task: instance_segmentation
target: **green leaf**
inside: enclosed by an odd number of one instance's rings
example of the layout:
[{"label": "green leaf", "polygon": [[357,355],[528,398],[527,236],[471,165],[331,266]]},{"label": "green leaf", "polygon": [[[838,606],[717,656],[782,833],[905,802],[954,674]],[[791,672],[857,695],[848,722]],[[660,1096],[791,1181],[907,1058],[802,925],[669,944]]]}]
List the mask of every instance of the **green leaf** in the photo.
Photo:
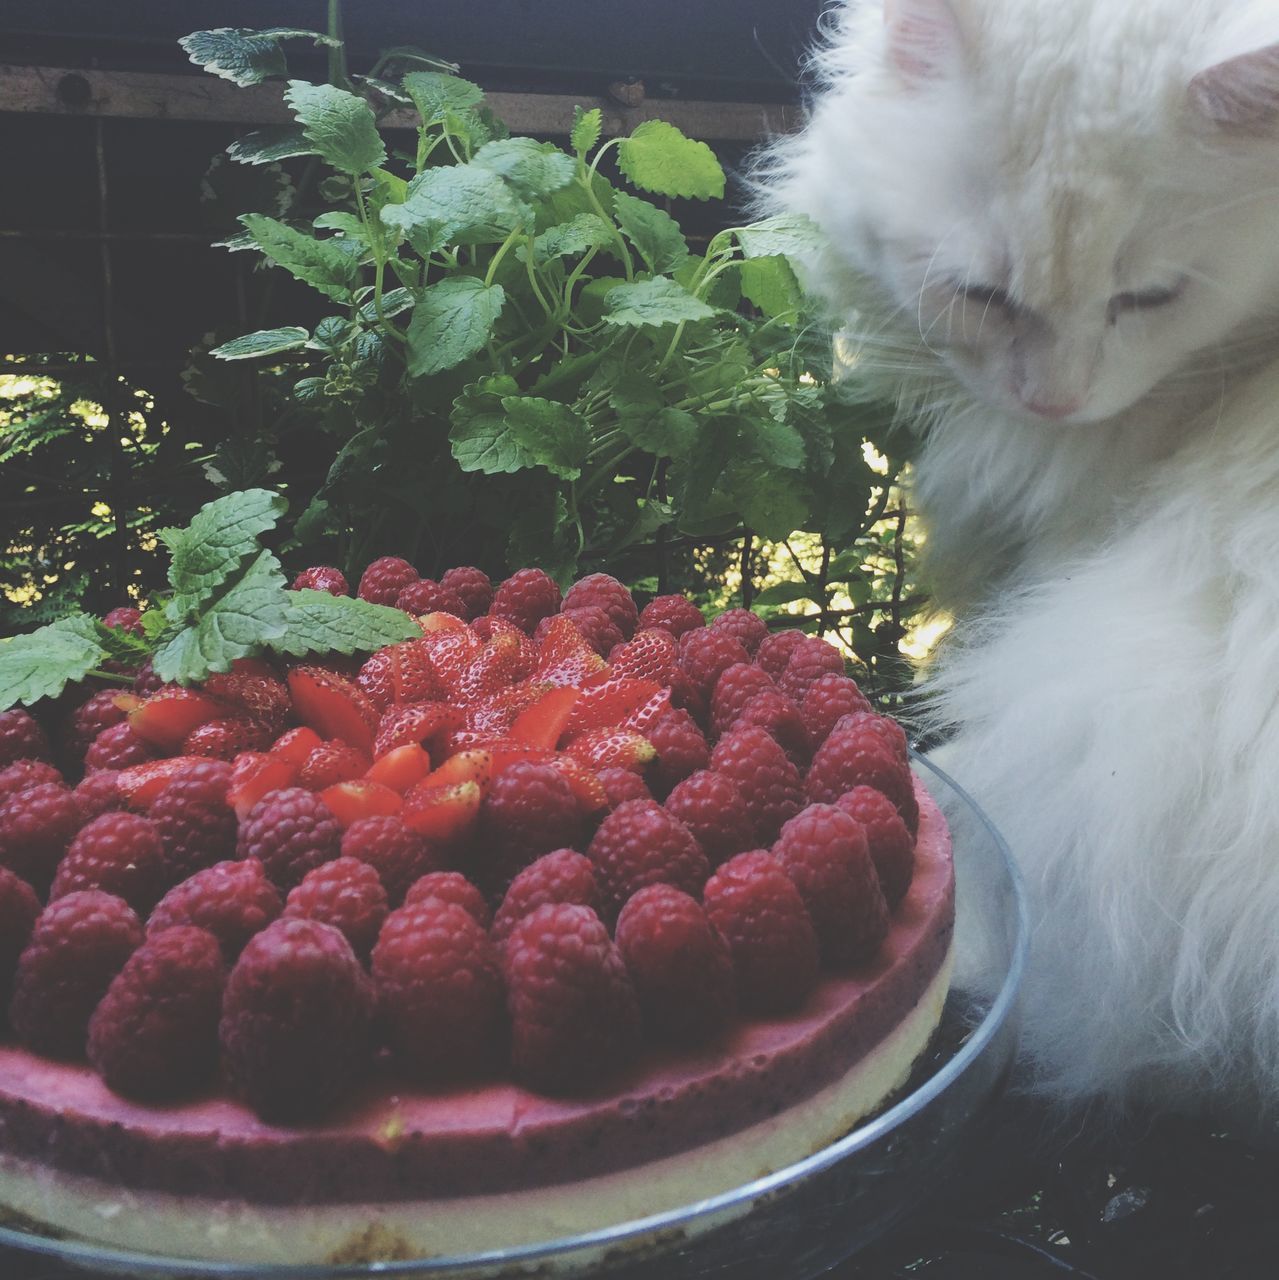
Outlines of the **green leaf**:
[{"label": "green leaf", "polygon": [[386,160],[386,152],[377,130],[376,119],[370,106],[363,98],[328,84],[311,84],[305,81],[290,80],[284,97],[303,127],[306,138],[317,152],[333,167],[348,174],[357,175],[382,166]]},{"label": "green leaf", "polygon": [[[414,294],[407,288],[395,288],[384,293],[382,300],[382,317],[391,318],[411,308],[414,304]],[[371,299],[360,308],[360,317],[366,323],[375,323],[378,317],[377,309],[373,300]]]},{"label": "green leaf", "polygon": [[424,124],[428,125],[441,119],[450,112],[463,112],[480,104],[484,97],[483,91],[478,85],[457,76],[431,71],[410,72],[403,77],[402,85],[416,106]]},{"label": "green leaf", "polygon": [[616,286],[607,293],[604,320],[611,324],[626,326],[657,326],[713,318],[717,312],[673,280],[663,276],[649,280]]},{"label": "green leaf", "polygon": [[540,143],[531,138],[517,137],[489,142],[480,148],[473,157],[471,163],[496,174],[512,187],[522,200],[532,201],[548,196],[568,185],[574,177],[575,165],[572,158],[551,143]]},{"label": "green leaf", "polygon": [[501,403],[507,417],[509,434],[532,463],[544,467],[561,479],[574,480],[579,477],[591,443],[590,429],[585,420],[568,406],[556,401],[535,397],[512,395],[503,398]]},{"label": "green leaf", "polygon": [[503,375],[485,378],[468,386],[454,402],[450,435],[453,455],[462,471],[488,474],[507,474],[526,469],[535,464],[509,430],[502,399],[519,393],[519,386],[513,378]]},{"label": "green leaf", "polygon": [[770,255],[741,261],[739,272],[742,294],[765,315],[772,318],[794,315],[798,311],[802,301],[801,287],[787,258],[781,255]]},{"label": "green leaf", "polygon": [[743,253],[748,259],[781,255],[792,258],[803,258],[822,246],[822,235],[816,224],[804,215],[787,213],[774,216],[737,230],[737,239]]},{"label": "green leaf", "polygon": [[755,604],[763,606],[787,604],[801,600],[814,600],[814,588],[804,581],[783,581],[772,585],[760,592],[755,598]]},{"label": "green leaf", "polygon": [[42,699],[58,697],[68,683],[79,681],[108,657],[99,635],[97,619],[81,614],[46,626],[32,633],[0,641],[0,708],[8,708],[18,704],[30,705]]},{"label": "green leaf", "polygon": [[727,486],[738,506],[744,521],[761,536],[770,540],[786,539],[806,522],[810,508],[810,495],[801,478],[793,473],[778,473],[770,464],[758,459],[735,462],[726,476]]},{"label": "green leaf", "polygon": [[647,191],[672,197],[704,199],[724,197],[725,173],[710,147],[705,143],[689,139],[675,126],[665,121],[651,120],[639,125],[619,146],[618,164],[622,172],[635,186]]},{"label": "green leaf", "polygon": [[689,256],[688,246],[678,223],[664,210],[647,201],[623,192],[616,192],[614,212],[622,229],[654,273],[668,273],[677,269]]},{"label": "green leaf", "polygon": [[500,285],[486,286],[479,278],[459,276],[445,279],[423,291],[415,305],[407,333],[409,375],[417,377],[429,376],[453,368],[483,348],[490,338],[505,301],[505,293]]},{"label": "green leaf", "polygon": [[312,226],[318,230],[337,230],[364,243],[369,239],[364,225],[356,215],[339,209],[322,213],[313,219]]},{"label": "green leaf", "polygon": [[225,360],[232,360],[262,357],[303,347],[310,338],[307,330],[299,326],[288,326],[275,329],[258,331],[231,340],[211,350],[210,355]]},{"label": "green leaf", "polygon": [[339,316],[328,316],[317,322],[313,335],[308,345],[312,348],[334,354],[346,343],[351,336],[354,326],[350,320]]},{"label": "green leaf", "polygon": [[563,492],[542,490],[529,493],[512,521],[507,553],[508,563],[512,566],[538,565],[564,588],[577,576],[578,560],[576,529],[569,516],[567,501]]},{"label": "green leaf", "polygon": [[[550,227],[535,238],[533,246],[534,262],[539,265],[554,258],[578,256],[594,248],[603,248],[613,243],[613,233],[607,223],[595,213],[580,213],[567,222]],[[517,251],[522,260],[525,251],[522,245]]]},{"label": "green leaf", "polygon": [[465,164],[427,169],[410,182],[405,201],[381,208],[380,217],[384,224],[403,233],[421,256],[426,257],[451,244],[499,243],[526,218],[529,212],[518,203],[505,183],[492,171],[475,165]]},{"label": "green leaf", "polygon": [[743,435],[751,441],[754,450],[761,460],[774,466],[789,470],[797,470],[805,465],[807,454],[803,437],[795,428],[770,416],[753,416],[743,418],[744,426]]},{"label": "green leaf", "polygon": [[320,240],[267,216],[259,214],[245,214],[240,219],[257,246],[270,261],[335,301],[348,301],[359,277],[359,262],[349,242],[334,239]]},{"label": "green leaf", "polygon": [[152,647],[148,640],[120,627],[108,627],[104,623],[95,620],[97,640],[105,651],[107,659],[134,666],[139,665],[150,656]]},{"label": "green leaf", "polygon": [[340,41],[313,30],[280,27],[260,30],[237,28],[222,28],[193,32],[178,41],[192,62],[213,74],[228,79],[241,86],[257,84],[272,76],[282,76],[288,72],[280,42],[295,39],[307,39],[318,45],[337,46]]},{"label": "green leaf", "polygon": [[315,154],[316,149],[308,140],[302,127],[296,124],[265,126],[246,135],[227,146],[227,153],[234,160],[242,164],[257,165],[271,164],[287,158]]},{"label": "green leaf", "polygon": [[663,408],[655,414],[647,416],[624,416],[619,419],[619,426],[626,438],[638,447],[659,457],[683,458],[690,452],[698,434],[699,426],[696,417],[688,412],[672,408]]},{"label": "green leaf", "polygon": [[335,597],[325,592],[306,589],[288,593],[284,634],[268,642],[270,649],[297,657],[313,652],[351,654],[375,651],[383,646],[420,636],[421,632],[415,621],[401,610],[349,597]]},{"label": "green leaf", "polygon": [[583,158],[598,144],[602,131],[602,110],[597,107],[585,111],[580,105],[574,107],[574,118],[570,138],[570,143],[575,153]]}]

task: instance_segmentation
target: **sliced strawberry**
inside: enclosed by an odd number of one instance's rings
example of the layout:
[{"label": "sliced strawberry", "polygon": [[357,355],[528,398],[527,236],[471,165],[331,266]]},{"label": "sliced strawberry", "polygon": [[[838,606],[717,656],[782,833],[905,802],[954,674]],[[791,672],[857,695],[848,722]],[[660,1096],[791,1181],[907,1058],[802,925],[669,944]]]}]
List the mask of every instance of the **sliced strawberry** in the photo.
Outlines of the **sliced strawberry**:
[{"label": "sliced strawberry", "polygon": [[440,702],[426,702],[393,709],[383,716],[378,726],[373,753],[375,759],[379,759],[397,747],[411,743],[422,745],[435,757],[440,758],[445,754],[444,746],[449,734],[463,726],[463,713],[459,708]]},{"label": "sliced strawberry", "polygon": [[517,760],[543,762],[551,760],[556,755],[553,751],[509,738],[500,738],[488,742],[485,748],[492,758],[492,775],[497,776]]},{"label": "sliced strawberry", "polygon": [[257,802],[270,792],[291,786],[297,775],[300,765],[275,754],[256,752],[246,752],[237,757],[232,763],[232,777],[228,792],[228,799],[240,821],[244,821]]},{"label": "sliced strawberry", "polygon": [[538,662],[533,674],[538,678],[560,686],[579,685],[607,668],[607,663],[591,646],[571,620],[561,614],[552,618],[540,648]]},{"label": "sliced strawberry", "polygon": [[324,741],[314,729],[306,726],[302,726],[289,730],[277,739],[270,749],[270,754],[292,762],[300,766],[315,748]]},{"label": "sliced strawberry", "polygon": [[554,750],[564,732],[573,710],[582,693],[574,687],[553,688],[517,717],[510,731],[510,737],[549,750]]},{"label": "sliced strawberry", "polygon": [[653,680],[662,685],[669,685],[678,668],[679,646],[666,629],[655,628],[638,631],[632,639],[615,648],[609,655],[609,666],[612,679],[633,678]]},{"label": "sliced strawberry", "polygon": [[177,686],[164,686],[129,713],[128,722],[135,733],[146,742],[165,751],[176,751],[194,728],[208,721],[226,716],[229,710],[226,705],[196,689]]},{"label": "sliced strawberry", "polygon": [[241,715],[210,720],[195,727],[185,738],[182,746],[183,754],[202,756],[230,761],[241,752],[264,750],[270,746],[273,734],[272,727],[252,717]]},{"label": "sliced strawberry", "polygon": [[399,812],[403,804],[403,796],[385,785],[365,779],[340,782],[321,791],[318,796],[332,812],[340,825],[345,829],[362,818],[391,815]]},{"label": "sliced strawberry", "polygon": [[147,809],[169,782],[194,766],[207,764],[207,758],[200,756],[175,756],[162,759],[143,762],[120,771],[116,784],[120,793],[131,807],[137,809]]},{"label": "sliced strawberry", "polygon": [[465,711],[465,728],[482,732],[507,733],[519,714],[535,703],[554,686],[542,681],[523,680],[518,683],[471,704]]},{"label": "sliced strawberry", "polygon": [[602,728],[591,730],[572,739],[565,749],[567,754],[592,770],[608,768],[621,768],[639,772],[656,757],[656,750],[648,739],[632,730]]},{"label": "sliced strawberry", "polygon": [[439,611],[418,615],[415,620],[425,635],[430,635],[436,632],[466,629],[466,623],[455,615]]},{"label": "sliced strawberry", "polygon": [[631,712],[619,723],[619,727],[631,730],[641,734],[647,734],[648,730],[670,711],[672,706],[671,690],[660,689]]},{"label": "sliced strawberry", "polygon": [[322,741],[307,757],[298,771],[296,785],[315,791],[321,791],[338,783],[363,778],[371,763],[370,758],[363,752],[340,740]]},{"label": "sliced strawberry", "polygon": [[240,713],[267,725],[277,734],[287,721],[291,707],[289,692],[285,683],[268,668],[264,670],[242,667],[238,664],[231,673],[210,675],[203,687],[205,693],[220,700]]},{"label": "sliced strawberry", "polygon": [[426,779],[426,786],[441,786],[470,781],[486,789],[493,771],[493,755],[486,749],[478,748],[460,752],[450,757]]},{"label": "sliced strawberry", "polygon": [[650,680],[624,678],[610,680],[583,690],[566,726],[566,733],[571,737],[588,730],[617,727],[662,690],[660,685]]},{"label": "sliced strawberry", "polygon": [[425,636],[422,643],[427,646],[431,664],[439,680],[449,695],[455,695],[459,690],[463,674],[482,647],[482,641],[468,628],[463,626],[458,630],[439,630]]},{"label": "sliced strawberry", "polygon": [[424,640],[411,640],[384,648],[371,656],[360,669],[357,680],[359,686],[376,708],[383,711],[393,706],[441,699],[445,691],[436,674],[430,658],[430,645]]},{"label": "sliced strawberry", "polygon": [[401,794],[428,776],[431,770],[431,760],[427,751],[419,743],[407,743],[392,750],[373,763],[363,776],[368,780],[382,784]]},{"label": "sliced strawberry", "polygon": [[442,841],[452,840],[465,834],[476,823],[484,794],[473,780],[444,786],[417,785],[405,796],[401,817],[405,825],[421,834]]},{"label": "sliced strawberry", "polygon": [[136,694],[127,692],[121,692],[116,694],[112,701],[117,708],[124,711],[127,715],[142,705],[144,699]]},{"label": "sliced strawberry", "polygon": [[547,761],[566,778],[583,811],[587,813],[597,812],[609,807],[608,796],[604,786],[590,769],[569,755],[557,754]]},{"label": "sliced strawberry", "polygon": [[514,679],[523,680],[530,676],[536,667],[539,654],[538,647],[527,633],[507,618],[486,615],[484,619],[485,629],[483,633],[473,623],[471,628],[486,639],[492,639],[502,636],[509,636],[515,641],[517,648]]},{"label": "sliced strawberry", "polygon": [[521,648],[519,640],[510,632],[502,632],[493,636],[467,663],[458,676],[455,687],[456,696],[468,703],[494,694],[511,687],[517,679],[521,663]]},{"label": "sliced strawberry", "polygon": [[375,709],[355,683],[319,667],[295,667],[288,675],[288,684],[297,718],[304,724],[318,731],[323,738],[342,740],[372,756],[378,717]]}]

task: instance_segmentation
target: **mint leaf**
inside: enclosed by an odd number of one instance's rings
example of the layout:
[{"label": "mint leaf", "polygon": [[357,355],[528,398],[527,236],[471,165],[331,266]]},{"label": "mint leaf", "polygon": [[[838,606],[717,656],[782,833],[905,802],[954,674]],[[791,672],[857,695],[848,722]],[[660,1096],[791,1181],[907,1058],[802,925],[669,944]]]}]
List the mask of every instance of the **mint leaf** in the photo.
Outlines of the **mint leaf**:
[{"label": "mint leaf", "polygon": [[534,397],[511,395],[503,398],[500,403],[507,416],[509,433],[533,464],[544,467],[558,477],[568,480],[578,479],[591,442],[590,429],[585,420],[568,406],[556,401]]},{"label": "mint leaf", "polygon": [[292,157],[314,154],[316,149],[307,139],[303,129],[298,124],[266,126],[252,132],[232,143],[226,149],[229,156],[239,163],[253,165],[271,164]]},{"label": "mint leaf", "polygon": [[780,214],[737,230],[737,239],[744,255],[749,258],[783,255],[790,257],[802,257],[821,247],[822,237],[817,225],[803,214]]},{"label": "mint leaf", "polygon": [[108,657],[98,634],[99,624],[95,618],[83,614],[58,621],[31,633],[0,641],[0,708],[8,708],[18,704],[30,705],[44,698],[58,697],[68,683],[81,680]]},{"label": "mint leaf", "polygon": [[690,452],[698,434],[698,421],[691,413],[673,408],[662,408],[651,414],[624,414],[619,417],[619,428],[629,441],[640,448],[659,457],[682,458]]},{"label": "mint leaf", "polygon": [[488,474],[508,474],[532,467],[533,461],[509,430],[503,399],[519,393],[519,386],[513,378],[503,375],[483,379],[467,387],[454,402],[450,437],[453,455],[462,471]]},{"label": "mint leaf", "polygon": [[613,210],[623,231],[654,273],[668,273],[677,269],[689,256],[688,246],[678,223],[664,210],[647,201],[623,192],[616,192]]},{"label": "mint leaf", "polygon": [[760,459],[774,466],[789,470],[797,470],[805,465],[807,454],[803,437],[794,427],[769,417],[752,417],[745,420],[743,435],[751,441],[755,451]]},{"label": "mint leaf", "polygon": [[428,376],[453,368],[483,348],[490,338],[505,301],[505,293],[500,285],[487,286],[475,277],[461,276],[446,279],[424,290],[416,302],[407,333],[408,369],[411,376]]},{"label": "mint leaf", "polygon": [[97,641],[104,651],[107,659],[134,666],[139,665],[151,655],[151,646],[148,640],[120,627],[109,627],[100,621],[95,620],[95,634]]},{"label": "mint leaf", "polygon": [[493,171],[471,164],[429,168],[409,183],[405,200],[382,208],[379,215],[383,223],[405,235],[419,254],[426,257],[449,244],[499,243],[526,218],[527,211],[519,205],[502,179]]},{"label": "mint leaf", "polygon": [[574,160],[551,143],[540,143],[530,138],[518,137],[493,141],[482,146],[473,157],[471,163],[496,174],[511,186],[520,198],[531,201],[550,195],[568,185],[575,175]]},{"label": "mint leaf", "polygon": [[270,261],[335,301],[348,301],[359,277],[359,260],[349,243],[332,239],[321,241],[272,218],[259,214],[244,214],[240,219],[256,245]]},{"label": "mint leaf", "polygon": [[261,30],[237,28],[222,28],[193,32],[178,41],[192,62],[209,72],[243,86],[257,84],[272,76],[283,76],[287,70],[281,41],[295,39],[308,39],[317,45],[335,46],[341,42],[322,33],[306,29],[278,27]]},{"label": "mint leaf", "polygon": [[713,318],[716,311],[673,280],[660,276],[650,280],[616,286],[607,293],[603,318],[607,323],[624,326],[657,326]]},{"label": "mint leaf", "polygon": [[298,326],[288,326],[275,329],[258,331],[233,339],[210,350],[209,355],[225,360],[231,360],[260,357],[296,349],[305,345],[309,337],[307,330]]},{"label": "mint leaf", "polygon": [[[382,317],[391,318],[411,308],[414,304],[414,297],[409,289],[400,287],[387,291],[382,298]],[[372,324],[376,322],[378,314],[374,300],[370,298],[360,309],[360,317],[366,323]]]},{"label": "mint leaf", "polygon": [[583,158],[598,144],[602,131],[602,111],[598,107],[587,110],[575,105],[574,110],[574,119],[570,137],[570,143],[575,153]]},{"label": "mint leaf", "polygon": [[651,120],[639,125],[619,146],[618,164],[623,174],[636,186],[647,191],[672,197],[704,199],[724,197],[725,173],[710,147],[687,137],[675,126],[665,121]]},{"label": "mint leaf", "polygon": [[[579,213],[568,221],[549,228],[536,237],[533,244],[534,262],[539,265],[558,257],[578,256],[594,248],[603,248],[613,243],[613,233],[607,223],[595,213]],[[525,252],[524,247],[520,246],[517,251],[522,260]]]},{"label": "mint leaf", "polygon": [[744,521],[761,536],[770,540],[786,539],[807,521],[810,508],[810,495],[801,478],[793,473],[778,473],[769,463],[756,459],[732,465],[727,476],[727,487],[735,501]]},{"label": "mint leaf", "polygon": [[802,302],[801,287],[787,258],[781,255],[770,255],[743,260],[738,268],[742,294],[766,316],[775,318],[796,314]]},{"label": "mint leaf", "polygon": [[298,656],[313,652],[351,654],[376,651],[384,646],[422,635],[419,627],[404,611],[349,597],[335,597],[325,592],[306,589],[288,593],[284,634],[268,642],[273,651]]},{"label": "mint leaf", "polygon": [[299,80],[290,80],[284,97],[303,127],[305,136],[315,150],[333,167],[348,174],[357,175],[379,167],[386,162],[386,152],[378,132],[373,111],[364,99],[328,84],[315,85]]},{"label": "mint leaf", "polygon": [[480,104],[485,94],[478,85],[457,76],[437,72],[419,71],[406,74],[402,80],[402,86],[409,95],[426,125],[436,122],[447,114],[464,112]]}]

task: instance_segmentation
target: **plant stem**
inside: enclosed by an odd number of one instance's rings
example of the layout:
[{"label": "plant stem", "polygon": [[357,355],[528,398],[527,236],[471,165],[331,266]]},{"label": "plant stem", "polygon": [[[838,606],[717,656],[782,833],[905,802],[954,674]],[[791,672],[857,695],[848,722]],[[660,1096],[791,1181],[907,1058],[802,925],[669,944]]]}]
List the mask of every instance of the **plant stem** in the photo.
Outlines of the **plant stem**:
[{"label": "plant stem", "polygon": [[348,81],[341,6],[341,0],[328,0],[327,9],[327,35],[340,43],[328,46],[328,82],[337,87],[344,87]]}]

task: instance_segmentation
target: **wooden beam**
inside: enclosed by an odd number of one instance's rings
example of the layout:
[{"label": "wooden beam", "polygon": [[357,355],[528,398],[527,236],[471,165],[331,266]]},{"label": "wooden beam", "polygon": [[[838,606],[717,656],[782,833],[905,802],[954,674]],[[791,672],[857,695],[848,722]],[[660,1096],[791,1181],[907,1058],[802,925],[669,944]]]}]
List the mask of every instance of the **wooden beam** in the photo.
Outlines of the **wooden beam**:
[{"label": "wooden beam", "polygon": [[[282,100],[282,87],[278,82],[242,88],[209,75],[181,75],[34,66],[0,65],[0,112],[27,114],[230,123],[247,126],[284,122],[292,118]],[[768,135],[791,131],[799,122],[799,109],[785,104],[642,98],[631,107],[607,96],[494,92],[486,98],[493,111],[517,133],[566,136],[571,126],[574,106],[602,108],[606,135],[625,133],[644,120],[659,118],[673,123],[690,136],[709,141],[753,143]],[[382,121],[385,128],[413,128],[418,123],[414,112],[397,109]]]}]

